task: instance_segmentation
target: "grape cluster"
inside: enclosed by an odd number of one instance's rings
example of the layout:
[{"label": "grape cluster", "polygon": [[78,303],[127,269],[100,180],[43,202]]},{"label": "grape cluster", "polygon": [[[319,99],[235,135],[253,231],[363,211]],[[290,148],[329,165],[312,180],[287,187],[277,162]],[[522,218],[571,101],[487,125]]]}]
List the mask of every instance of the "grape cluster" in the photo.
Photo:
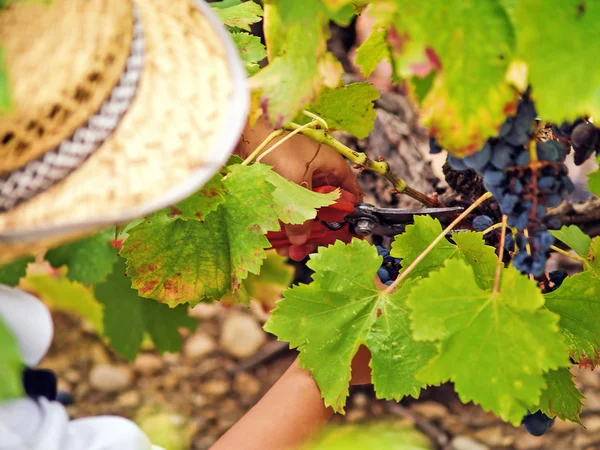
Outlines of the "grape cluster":
[{"label": "grape cluster", "polygon": [[395,279],[396,279],[401,268],[401,259],[391,256],[389,250],[379,245],[376,247],[379,255],[383,256],[383,262],[381,266],[378,270],[377,274],[381,282],[388,286],[392,284]]},{"label": "grape cluster", "polygon": [[574,152],[574,164],[581,165],[595,153],[600,156],[600,130],[592,124],[581,118],[571,123],[565,122],[559,127],[553,126],[552,129],[557,137],[569,140]]},{"label": "grape cluster", "polygon": [[[512,238],[519,249],[513,260],[514,266],[523,273],[530,273],[539,278],[544,271],[549,249],[553,242],[553,238],[546,228],[560,228],[560,222],[556,216],[547,216],[547,209],[557,206],[574,190],[574,186],[568,175],[568,168],[563,164],[568,151],[562,142],[556,141],[535,142],[537,161],[531,161],[531,155],[528,145],[535,138],[534,127],[536,116],[535,106],[529,96],[525,94],[519,103],[516,115],[507,118],[503,124],[497,137],[489,139],[479,151],[462,159],[449,155],[448,162],[455,170],[463,170],[472,169],[482,176],[485,188],[494,195],[503,213],[508,216],[508,225],[517,229],[519,233]],[[526,230],[530,233],[529,239],[522,233]]]},{"label": "grape cluster", "polygon": [[522,420],[522,423],[525,427],[528,433],[534,436],[541,436],[547,432],[551,428],[555,421],[555,418],[550,418],[540,411],[536,411],[538,412],[532,413],[528,412]]}]

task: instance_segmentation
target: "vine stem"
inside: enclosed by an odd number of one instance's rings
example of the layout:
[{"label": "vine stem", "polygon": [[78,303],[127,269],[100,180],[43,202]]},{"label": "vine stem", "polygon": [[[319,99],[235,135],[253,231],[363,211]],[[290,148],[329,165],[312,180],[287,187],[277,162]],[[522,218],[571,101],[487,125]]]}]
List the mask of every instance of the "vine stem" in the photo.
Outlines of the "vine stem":
[{"label": "vine stem", "polygon": [[506,234],[507,216],[503,214],[501,224],[501,234],[499,246],[498,257],[494,281],[493,290],[492,292],[495,293],[499,292],[499,287],[501,274],[501,270],[503,265],[504,250],[504,246]]},{"label": "vine stem", "polygon": [[284,134],[284,130],[280,129],[272,132],[267,137],[241,164],[241,165],[245,166],[252,162],[257,155],[274,139]]},{"label": "vine stem", "polygon": [[355,164],[383,175],[391,183],[398,193],[402,193],[411,197],[419,201],[429,207],[436,207],[440,206],[439,201],[435,198],[429,196],[411,187],[400,177],[393,173],[388,163],[384,161],[373,161],[365,154],[353,150],[328,134],[325,130],[304,127],[292,122],[284,128],[289,131],[297,131],[301,134],[319,143],[327,145]]},{"label": "vine stem", "polygon": [[[528,230],[526,227],[523,232],[524,232],[525,237],[527,238],[526,245],[526,251],[529,256],[531,256],[531,247],[529,241],[529,235]],[[529,274],[529,276],[530,280],[534,280],[533,274]]]},{"label": "vine stem", "polygon": [[574,255],[560,248],[553,245],[549,247],[556,252],[561,254],[572,259],[583,263],[587,263],[587,260],[577,255]]},{"label": "vine stem", "polygon": [[297,129],[293,131],[272,146],[257,158],[257,163],[261,163],[262,159],[272,152],[278,147],[285,142],[290,139],[295,135],[301,132],[302,130],[310,128],[315,126],[318,122],[317,120],[313,120],[306,124],[301,126]]},{"label": "vine stem", "polygon": [[440,233],[436,238],[396,279],[396,280],[382,292],[389,293],[396,288],[396,286],[406,278],[414,269],[427,255],[446,235],[449,232],[483,202],[493,196],[491,193],[487,192],[481,196]]}]

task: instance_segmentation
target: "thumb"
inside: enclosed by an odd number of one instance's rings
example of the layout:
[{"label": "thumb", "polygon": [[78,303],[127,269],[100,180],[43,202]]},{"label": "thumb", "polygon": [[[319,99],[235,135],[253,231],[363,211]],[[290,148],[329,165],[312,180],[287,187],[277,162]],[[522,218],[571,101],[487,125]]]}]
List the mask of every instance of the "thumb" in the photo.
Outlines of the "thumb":
[{"label": "thumb", "polygon": [[291,244],[296,245],[301,245],[305,244],[309,237],[312,227],[312,220],[304,223],[300,225],[293,225],[285,224],[284,228],[287,235]]}]

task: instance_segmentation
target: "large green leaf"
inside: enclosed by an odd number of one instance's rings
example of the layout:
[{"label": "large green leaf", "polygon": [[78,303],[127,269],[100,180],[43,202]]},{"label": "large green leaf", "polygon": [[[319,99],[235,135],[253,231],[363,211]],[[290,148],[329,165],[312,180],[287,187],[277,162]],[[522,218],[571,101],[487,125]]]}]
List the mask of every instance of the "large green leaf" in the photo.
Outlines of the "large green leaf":
[{"label": "large green leaf", "polygon": [[331,204],[340,193],[318,194],[288,181],[277,174],[268,166],[260,164],[249,166],[234,165],[229,167],[230,172],[223,182],[223,199],[216,209],[198,219],[192,208],[185,208],[186,213],[173,216],[171,207],[156,213],[129,231],[122,253],[127,259],[132,285],[142,297],[150,297],[173,306],[182,303],[196,303],[206,298],[219,299],[229,291],[237,294],[240,290],[242,281],[251,273],[258,274],[263,260],[266,256],[264,249],[271,246],[265,236],[265,232],[279,230],[281,222],[298,224],[315,217],[317,208]]},{"label": "large green leaf", "polygon": [[546,307],[560,317],[559,324],[563,332],[571,354],[576,361],[580,361],[585,358],[596,365],[600,362],[598,358],[600,346],[600,304],[600,279],[599,274],[592,271],[586,271],[566,278],[558,289],[546,295]]},{"label": "large green leaf", "polygon": [[505,420],[519,424],[529,405],[536,405],[545,386],[544,373],[569,365],[568,353],[558,327],[558,316],[542,308],[544,299],[535,283],[512,268],[503,269],[499,293],[481,289],[477,284],[473,269],[462,260],[447,260],[442,269],[419,281],[412,290],[407,302],[412,311],[411,321],[415,339],[439,342],[438,355],[418,374],[416,378],[431,385],[451,381],[463,402],[472,401],[486,410],[492,410]]},{"label": "large green leaf", "polygon": [[105,283],[96,286],[94,291],[96,298],[104,305],[104,314],[103,318],[104,332],[116,352],[130,360],[135,359],[143,340],[145,331],[149,334],[159,352],[178,352],[181,348],[182,340],[177,328],[187,328],[193,332],[198,322],[187,316],[187,306],[179,306],[173,309],[150,299],[140,298],[135,290],[131,289],[131,282],[125,272],[125,261],[120,257],[114,270]]},{"label": "large green leaf", "polygon": [[264,329],[274,334],[281,340],[289,341],[291,347],[300,349],[300,365],[311,372],[320,389],[326,405],[332,406],[335,411],[343,412],[348,394],[348,385],[351,377],[350,364],[360,345],[364,345],[370,349],[372,356],[372,379],[378,397],[397,400],[407,395],[418,396],[423,384],[416,381],[414,375],[436,352],[430,343],[416,343],[411,336],[405,302],[409,289],[408,285],[394,294],[384,294],[375,285],[375,274],[382,261],[375,248],[365,241],[354,239],[349,246],[339,241],[327,248],[320,248],[317,254],[312,256],[308,264],[315,272],[312,284],[295,286],[284,293],[284,299],[279,302]]},{"label": "large green leaf", "polygon": [[[493,281],[497,258],[493,247],[485,245],[482,233],[468,231],[457,233],[452,235],[455,245],[446,239],[441,240],[419,264],[411,273],[410,277],[414,278],[424,276],[441,267],[447,259],[461,259],[471,265],[475,273],[476,279],[481,288],[490,288]],[[415,216],[413,225],[409,225],[404,233],[397,236],[392,244],[392,256],[403,259],[403,268],[408,267],[430,244],[443,231],[439,221],[428,216]]]},{"label": "large green leaf", "polygon": [[566,368],[562,368],[558,370],[551,370],[544,375],[547,387],[543,390],[539,404],[539,408],[549,417],[556,416],[563,420],[568,420],[574,422],[580,423],[579,417],[582,407],[583,394],[578,390],[574,382],[572,373]]},{"label": "large green leaf", "polygon": [[[439,59],[441,67],[431,88],[422,103],[422,113],[423,123],[431,128],[442,147],[455,154],[470,154],[480,147],[488,137],[495,135],[504,118],[507,107],[515,103],[515,94],[504,79],[514,52],[515,40],[513,26],[504,9],[497,0],[476,1],[450,0],[436,0],[425,2],[414,0],[397,0],[398,9],[395,25],[398,36],[395,52],[400,54],[413,48],[427,49],[432,66],[436,67],[435,58]],[[423,61],[419,59],[414,62],[422,65]],[[415,72],[422,70],[415,66]]]},{"label": "large green leaf", "polygon": [[[343,130],[359,138],[365,138],[373,130],[376,117],[373,101],[379,99],[380,94],[371,84],[360,82],[332,89],[326,88],[319,95],[307,108],[312,112],[324,119],[332,130]],[[303,115],[297,123],[307,123],[310,119]]]},{"label": "large green leaf", "polygon": [[34,258],[32,257],[25,257],[18,260],[8,264],[0,265],[0,284],[5,284],[11,286],[17,286],[19,283],[21,278],[26,275],[27,268],[30,262],[33,262]]},{"label": "large green leaf", "polygon": [[22,374],[24,366],[18,347],[17,342],[15,338],[0,317],[0,401],[8,400],[19,397],[23,395]]},{"label": "large green leaf", "polygon": [[588,115],[596,117],[600,114],[600,59],[595,57],[600,51],[600,3],[596,1],[566,0],[555,2],[540,0],[519,0],[515,5],[514,17],[518,43],[518,54],[528,65],[529,79],[539,115],[546,120],[560,123],[564,120],[573,120],[582,115]]},{"label": "large green leaf", "polygon": [[568,226],[564,226],[559,230],[551,230],[550,233],[557,239],[561,241],[574,250],[578,254],[584,258],[588,255],[588,251],[593,240],[587,235],[576,225],[570,225]]},{"label": "large green leaf", "polygon": [[86,285],[95,284],[104,281],[108,275],[112,270],[117,258],[117,251],[111,244],[111,240],[114,236],[114,230],[107,230],[93,236],[49,250],[44,257],[53,267],[57,268],[66,265],[68,269],[67,275],[70,280],[74,281],[78,281]]}]

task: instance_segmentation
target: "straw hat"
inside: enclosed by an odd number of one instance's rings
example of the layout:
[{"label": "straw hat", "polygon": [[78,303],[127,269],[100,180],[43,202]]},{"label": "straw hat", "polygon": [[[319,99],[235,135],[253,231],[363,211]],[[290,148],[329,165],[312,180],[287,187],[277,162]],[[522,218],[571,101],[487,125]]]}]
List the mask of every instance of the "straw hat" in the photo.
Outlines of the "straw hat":
[{"label": "straw hat", "polygon": [[13,107],[9,113],[0,116],[0,262],[6,262],[42,247],[56,245],[117,223],[131,220],[180,200],[194,193],[226,162],[240,135],[247,116],[248,96],[245,73],[229,34],[202,0],[52,0],[48,2],[17,2],[0,12],[0,42],[9,76]]}]

